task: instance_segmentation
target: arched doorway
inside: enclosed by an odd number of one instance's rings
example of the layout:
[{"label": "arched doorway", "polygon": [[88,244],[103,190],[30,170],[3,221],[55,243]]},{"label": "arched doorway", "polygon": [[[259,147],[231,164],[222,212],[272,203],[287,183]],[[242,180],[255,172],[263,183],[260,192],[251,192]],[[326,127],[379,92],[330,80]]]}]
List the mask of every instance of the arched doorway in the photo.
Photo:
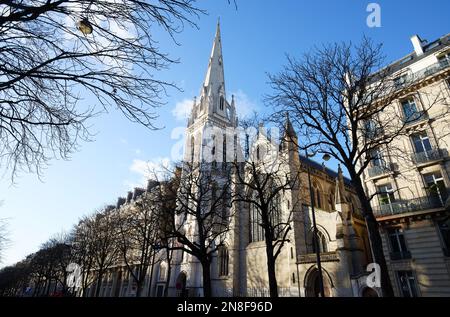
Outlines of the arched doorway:
[{"label": "arched doorway", "polygon": [[377,292],[372,288],[369,287],[365,287],[362,292],[362,297],[379,297]]},{"label": "arched doorway", "polygon": [[176,287],[177,297],[187,297],[187,292],[186,285],[187,277],[185,272],[181,272],[178,276],[176,282]]},{"label": "arched doorway", "polygon": [[[317,269],[318,268],[314,268],[307,274],[305,286],[306,296],[307,297],[320,297],[320,290],[319,273]],[[332,295],[332,285],[328,275],[323,269],[322,271],[324,290],[325,297],[331,297]]]}]

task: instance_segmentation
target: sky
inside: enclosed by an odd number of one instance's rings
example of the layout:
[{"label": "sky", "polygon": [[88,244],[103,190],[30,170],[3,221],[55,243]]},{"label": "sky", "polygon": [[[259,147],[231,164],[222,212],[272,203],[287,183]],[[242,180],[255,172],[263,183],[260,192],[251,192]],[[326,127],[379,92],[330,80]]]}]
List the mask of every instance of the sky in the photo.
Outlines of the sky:
[{"label": "sky", "polygon": [[[13,264],[33,252],[52,235],[69,230],[81,217],[107,204],[114,204],[119,196],[125,196],[127,191],[145,182],[147,166],[156,166],[161,163],[166,164],[171,161],[181,140],[180,136],[186,125],[186,111],[199,91],[204,79],[218,18],[220,17],[227,96],[231,101],[231,93],[235,95],[238,115],[244,116],[256,111],[260,113],[270,113],[270,109],[263,103],[264,95],[270,93],[267,73],[277,73],[286,62],[286,53],[297,57],[317,46],[325,43],[347,41],[358,42],[365,34],[382,44],[388,63],[397,60],[414,50],[409,38],[416,33],[423,39],[432,41],[450,32],[450,23],[448,17],[450,10],[450,0],[419,1],[413,0],[386,0],[382,1],[350,0],[307,1],[299,0],[237,0],[237,9],[226,0],[200,0],[197,5],[208,12],[196,20],[198,28],[186,27],[182,33],[176,35],[177,45],[166,36],[159,34],[159,46],[173,58],[179,59],[179,63],[155,75],[164,80],[175,82],[183,91],[171,90],[164,99],[165,105],[157,110],[159,117],[155,123],[162,129],[153,131],[127,121],[120,113],[114,111],[90,121],[96,139],[92,142],[83,143],[69,161],[55,160],[44,170],[42,180],[33,174],[20,174],[13,186],[7,176],[0,179],[0,219],[7,219],[10,243],[4,254],[2,266]],[[372,2],[379,4],[381,9],[381,27],[370,28],[366,22],[368,16],[367,7]],[[337,167],[332,163],[326,163],[332,168]]]}]

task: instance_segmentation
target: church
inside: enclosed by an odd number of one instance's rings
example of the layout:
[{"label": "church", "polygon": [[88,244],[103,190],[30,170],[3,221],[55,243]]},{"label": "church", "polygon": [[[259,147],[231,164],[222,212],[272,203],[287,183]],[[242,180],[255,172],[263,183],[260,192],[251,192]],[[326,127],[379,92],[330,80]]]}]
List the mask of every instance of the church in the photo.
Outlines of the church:
[{"label": "church", "polygon": [[[234,131],[239,127],[236,110],[239,106],[232,96],[231,101],[227,100],[220,28],[218,24],[204,82],[198,98],[194,99],[191,113],[188,120],[184,161],[191,162],[210,160],[211,164],[223,164],[239,157],[245,160],[258,155],[262,145],[277,157],[281,159],[283,172],[299,178],[298,186],[283,192],[278,200],[280,217],[289,221],[290,229],[285,243],[276,261],[276,274],[279,296],[320,297],[320,275],[321,275],[325,297],[340,297],[381,296],[380,288],[368,284],[370,272],[366,268],[372,261],[370,245],[364,220],[361,215],[359,202],[350,180],[343,176],[342,170],[335,171],[299,153],[296,133],[287,115],[282,139],[289,139],[294,142],[279,144],[260,126],[255,140],[247,150],[250,155],[243,155],[237,145],[237,136],[222,131]],[[233,218],[223,246],[213,258],[211,267],[212,297],[240,296],[269,296],[269,286],[264,238],[259,229],[254,225],[257,220],[251,206],[245,203],[235,203],[231,205]],[[196,258],[181,251],[175,251],[169,283],[168,296],[180,296],[203,297],[202,276],[202,267]],[[230,176],[232,169],[222,168],[217,178],[217,182]],[[162,294],[165,283],[155,283],[153,295]],[[318,244],[313,244],[314,220],[318,231]],[[186,222],[186,233],[196,228]],[[165,271],[164,258],[157,270]],[[320,255],[321,274],[318,268],[317,255]],[[232,147],[235,151],[226,151]]]}]

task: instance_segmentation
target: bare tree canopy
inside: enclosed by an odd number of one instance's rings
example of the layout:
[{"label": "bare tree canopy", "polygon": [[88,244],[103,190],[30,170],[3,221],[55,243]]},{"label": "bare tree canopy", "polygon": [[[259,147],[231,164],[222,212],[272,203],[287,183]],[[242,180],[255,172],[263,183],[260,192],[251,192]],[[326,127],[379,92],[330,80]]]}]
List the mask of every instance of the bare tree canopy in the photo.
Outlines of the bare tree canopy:
[{"label": "bare tree canopy", "polygon": [[[115,210],[118,214],[119,242],[119,248],[122,256],[121,258],[129,272],[130,276],[136,282],[136,297],[141,297],[148,270],[150,270],[150,282],[152,279],[156,253],[159,251],[160,237],[160,229],[161,221],[159,211],[161,208],[160,192],[159,188],[153,188],[152,192],[146,192],[136,201],[131,209],[119,210]],[[161,186],[159,183],[155,186]]]},{"label": "bare tree canopy", "polygon": [[[408,133],[409,123],[415,119],[416,113],[411,114],[411,118],[401,119],[399,114],[390,110],[396,101],[411,89],[416,82],[398,84],[391,75],[393,71],[391,67],[385,67],[385,57],[382,52],[382,45],[373,43],[369,38],[363,38],[360,44],[338,43],[318,48],[306,54],[300,59],[288,56],[288,62],[283,71],[275,75],[268,75],[274,94],[267,96],[268,103],[276,107],[276,116],[279,121],[283,119],[286,112],[292,113],[291,120],[298,129],[299,137],[302,141],[299,145],[302,149],[307,148],[312,152],[319,152],[331,155],[347,168],[352,177],[360,176],[373,158],[372,151],[383,145],[392,145],[393,140]],[[448,102],[443,92],[435,94],[426,94],[427,102],[422,112],[439,107],[446,111],[439,116],[443,117],[448,111]],[[404,155],[404,149],[398,149],[396,156]]]},{"label": "bare tree canopy", "polygon": [[[233,216],[232,203],[232,183],[229,175],[213,164],[206,163],[202,164],[183,162],[183,167],[169,174],[175,175],[171,181],[175,186],[168,186],[165,198],[174,199],[173,203],[165,199],[164,204],[176,207],[175,211],[165,208],[167,213],[165,220],[165,239],[172,241],[171,250],[189,254],[198,260],[202,267],[204,297],[212,297],[211,266],[214,256],[220,248],[225,246],[225,240],[230,229]],[[229,171],[232,165],[227,165]],[[175,188],[176,192],[172,192]]]},{"label": "bare tree canopy", "polygon": [[271,297],[278,297],[278,285],[276,275],[276,260],[281,253],[285,244],[289,242],[289,235],[291,231],[293,206],[287,211],[282,208],[282,201],[286,199],[291,192],[299,186],[299,174],[289,170],[288,144],[291,140],[283,139],[280,153],[280,145],[273,143],[275,136],[267,134],[259,124],[259,120],[256,114],[253,118],[241,121],[241,126],[245,129],[252,127],[259,130],[258,135],[252,144],[244,145],[248,154],[248,159],[241,163],[235,162],[235,171],[234,186],[238,189],[234,195],[234,201],[244,204],[249,211],[251,239],[264,241],[267,259],[267,272]]},{"label": "bare tree canopy", "polygon": [[[81,141],[91,140],[87,120],[102,111],[117,109],[128,119],[154,130],[155,108],[163,104],[161,98],[169,87],[175,87],[172,83],[158,80],[154,74],[175,62],[157,46],[155,34],[158,29],[172,38],[187,25],[195,26],[195,18],[204,13],[195,6],[195,0],[99,0],[15,0],[13,1],[0,1],[0,166],[7,169],[13,177],[20,171],[40,172],[43,166],[51,159],[57,157],[67,159]],[[89,96],[95,102],[89,105],[84,102]]]}]

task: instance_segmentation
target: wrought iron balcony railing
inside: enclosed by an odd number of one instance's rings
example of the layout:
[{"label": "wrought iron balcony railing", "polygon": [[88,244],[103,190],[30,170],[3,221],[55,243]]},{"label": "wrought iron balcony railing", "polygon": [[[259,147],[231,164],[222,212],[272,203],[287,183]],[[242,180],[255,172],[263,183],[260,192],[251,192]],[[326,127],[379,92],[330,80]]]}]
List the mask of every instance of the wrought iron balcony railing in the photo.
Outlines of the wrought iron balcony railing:
[{"label": "wrought iron balcony railing", "polygon": [[448,59],[444,59],[426,68],[414,73],[407,76],[400,82],[396,84],[396,89],[400,89],[409,84],[435,74],[449,67],[450,67],[450,62]]},{"label": "wrought iron balcony railing", "polygon": [[424,152],[416,153],[415,152],[412,156],[412,161],[416,164],[421,164],[442,159],[446,157],[448,157],[448,151],[445,149],[432,149],[434,150]]},{"label": "wrought iron balcony railing", "polygon": [[408,200],[394,202],[389,204],[385,204],[380,206],[373,207],[373,212],[376,217],[380,217],[399,214],[430,209],[432,209],[444,207],[445,201],[448,196],[447,192],[443,197],[435,196],[430,196],[420,197]]},{"label": "wrought iron balcony railing", "polygon": [[393,172],[397,170],[397,165],[395,164],[388,164],[380,166],[375,166],[368,168],[368,173],[370,178],[371,178],[386,174]]}]

